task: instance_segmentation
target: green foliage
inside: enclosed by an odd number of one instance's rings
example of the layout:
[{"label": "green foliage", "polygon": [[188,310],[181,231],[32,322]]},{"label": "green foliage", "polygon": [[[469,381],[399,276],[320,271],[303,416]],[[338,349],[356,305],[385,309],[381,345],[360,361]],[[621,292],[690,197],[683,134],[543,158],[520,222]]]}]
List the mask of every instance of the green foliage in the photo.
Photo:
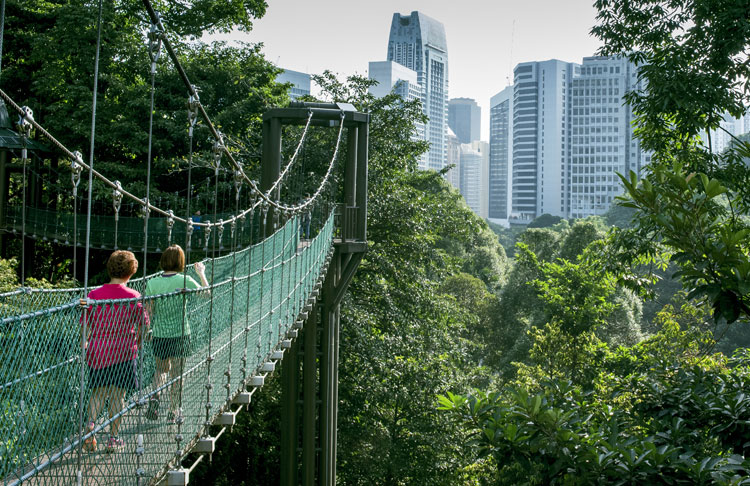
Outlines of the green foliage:
[{"label": "green foliage", "polygon": [[559,216],[554,216],[546,213],[541,215],[532,221],[527,225],[527,228],[544,228],[553,226],[561,222],[563,218]]},{"label": "green foliage", "polygon": [[747,237],[750,231],[742,219],[736,217],[726,205],[721,203],[719,197],[728,191],[717,179],[710,179],[705,174],[687,173],[682,165],[676,162],[669,168],[655,167],[651,178],[638,183],[635,174],[622,180],[632,200],[622,203],[640,210],[640,230],[652,232],[660,243],[673,252],[670,259],[681,267],[674,277],[679,276],[689,291],[689,298],[705,299],[713,306],[715,319],[731,323],[737,320],[741,315],[747,317],[750,312],[748,305],[750,289],[750,261],[748,257]]},{"label": "green foliage", "polygon": [[692,333],[682,331],[674,324],[666,324],[663,332],[631,349],[620,348],[616,353],[605,353],[595,369],[592,387],[578,387],[561,380],[539,382],[533,390],[519,385],[496,393],[475,392],[467,396],[449,394],[439,397],[439,408],[462,420],[472,435],[468,445],[478,458],[491,455],[498,467],[495,484],[521,485],[592,484],[744,484],[749,463],[744,458],[750,432],[746,424],[750,414],[750,398],[744,392],[750,373],[744,354],[729,360],[720,357],[700,358]]}]

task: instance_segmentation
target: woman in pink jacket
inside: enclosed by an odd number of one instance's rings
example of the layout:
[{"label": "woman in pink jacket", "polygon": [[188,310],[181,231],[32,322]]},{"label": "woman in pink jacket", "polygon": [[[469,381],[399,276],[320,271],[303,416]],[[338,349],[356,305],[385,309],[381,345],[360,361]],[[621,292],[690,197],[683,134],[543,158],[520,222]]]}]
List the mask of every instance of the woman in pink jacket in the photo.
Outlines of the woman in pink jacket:
[{"label": "woman in pink jacket", "polygon": [[[127,287],[127,283],[138,269],[138,263],[133,253],[128,251],[115,251],[108,259],[107,266],[110,282],[90,292],[87,298],[97,300],[134,299],[126,302],[97,304],[90,306],[81,320],[86,316],[86,361],[88,368],[88,382],[91,394],[88,404],[88,432],[94,431],[95,422],[105,403],[109,402],[108,410],[110,419],[125,408],[124,398],[127,392],[138,389],[137,354],[142,335],[148,326],[148,317],[141,303],[134,300],[140,297],[140,293]],[[121,448],[125,443],[118,436],[121,416],[111,422],[109,439],[106,444],[106,452],[113,452]],[[83,444],[84,450],[95,451],[97,447],[96,439],[92,434]]]}]

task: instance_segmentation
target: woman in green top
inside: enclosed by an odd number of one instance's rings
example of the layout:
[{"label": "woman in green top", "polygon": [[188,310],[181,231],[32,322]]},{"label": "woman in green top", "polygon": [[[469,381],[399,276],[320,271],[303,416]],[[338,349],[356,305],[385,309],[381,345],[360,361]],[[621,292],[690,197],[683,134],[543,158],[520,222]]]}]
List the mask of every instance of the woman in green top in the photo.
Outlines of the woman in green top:
[{"label": "woman in green top", "polygon": [[[154,299],[148,303],[152,321],[153,349],[155,357],[156,370],[153,381],[154,388],[158,389],[166,382],[167,374],[171,381],[181,373],[184,366],[185,358],[189,355],[191,333],[188,316],[174,311],[175,307],[169,305],[170,299],[173,303],[177,296],[165,299]],[[200,286],[193,278],[182,273],[185,267],[185,255],[180,245],[172,245],[163,252],[160,262],[163,273],[147,282],[144,296],[169,294],[181,289],[196,289],[209,286],[205,273],[205,267],[201,262],[195,263],[194,268],[201,282]],[[170,389],[170,411],[167,418],[169,422],[173,422],[177,415],[177,400],[180,388],[173,385]],[[159,393],[150,398],[146,416],[150,420],[158,419],[159,401]]]}]

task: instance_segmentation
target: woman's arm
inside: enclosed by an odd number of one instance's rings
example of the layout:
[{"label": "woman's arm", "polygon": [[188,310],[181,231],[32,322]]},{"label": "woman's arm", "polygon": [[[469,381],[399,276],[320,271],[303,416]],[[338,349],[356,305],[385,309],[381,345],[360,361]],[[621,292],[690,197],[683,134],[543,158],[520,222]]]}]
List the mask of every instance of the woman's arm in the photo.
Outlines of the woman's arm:
[{"label": "woman's arm", "polygon": [[202,262],[198,262],[194,264],[194,269],[200,280],[202,288],[203,287],[207,287],[210,285],[205,275],[205,266]]}]

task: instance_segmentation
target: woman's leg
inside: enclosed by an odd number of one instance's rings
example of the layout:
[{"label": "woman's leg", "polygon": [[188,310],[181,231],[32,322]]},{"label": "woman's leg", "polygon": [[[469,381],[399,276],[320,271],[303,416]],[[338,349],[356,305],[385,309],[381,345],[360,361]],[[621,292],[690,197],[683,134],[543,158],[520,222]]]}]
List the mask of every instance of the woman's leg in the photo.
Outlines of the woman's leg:
[{"label": "woman's leg", "polygon": [[[113,417],[125,408],[125,403],[124,398],[126,391],[125,389],[116,387],[109,387],[109,415],[110,419]],[[121,422],[122,416],[121,416],[111,422],[110,431],[110,435],[114,437],[118,436],[119,427]]]},{"label": "woman's leg", "polygon": [[[185,362],[185,358],[177,357],[170,357],[170,370],[169,377],[170,381],[176,379],[183,371]],[[179,407],[180,383],[178,379],[170,388],[170,410],[176,412]]]},{"label": "woman's leg", "polygon": [[168,357],[163,359],[155,356],[155,373],[153,381],[154,390],[162,386],[165,382],[165,378],[167,373],[169,373],[171,366],[171,361]]},{"label": "woman's leg", "polygon": [[107,397],[107,392],[106,388],[102,387],[97,388],[93,389],[90,397],[88,402],[87,413],[88,413],[87,417],[89,422],[95,422],[100,413],[105,401]]}]

